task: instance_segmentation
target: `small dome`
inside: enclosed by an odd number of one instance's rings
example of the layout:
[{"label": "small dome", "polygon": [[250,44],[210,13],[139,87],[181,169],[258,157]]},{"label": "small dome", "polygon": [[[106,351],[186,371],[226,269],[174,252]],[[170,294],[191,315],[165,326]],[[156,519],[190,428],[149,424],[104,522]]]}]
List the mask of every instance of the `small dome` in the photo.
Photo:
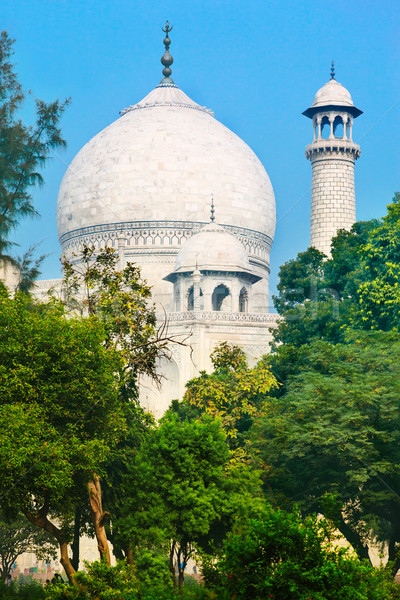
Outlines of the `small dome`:
[{"label": "small dome", "polygon": [[351,96],[348,90],[341,84],[332,78],[329,82],[319,89],[315,95],[313,103],[303,114],[311,119],[316,113],[325,109],[338,109],[342,108],[354,116],[355,118],[362,114],[361,110],[355,107]]},{"label": "small dome", "polygon": [[312,107],[316,107],[329,105],[353,107],[354,105],[350,94],[348,90],[334,79],[332,79],[316,92]]},{"label": "small dome", "polygon": [[220,226],[214,223],[209,223],[184,243],[177,256],[174,273],[183,273],[192,272],[197,269],[201,271],[238,271],[252,274],[252,269],[249,262],[247,251],[240,240]]}]

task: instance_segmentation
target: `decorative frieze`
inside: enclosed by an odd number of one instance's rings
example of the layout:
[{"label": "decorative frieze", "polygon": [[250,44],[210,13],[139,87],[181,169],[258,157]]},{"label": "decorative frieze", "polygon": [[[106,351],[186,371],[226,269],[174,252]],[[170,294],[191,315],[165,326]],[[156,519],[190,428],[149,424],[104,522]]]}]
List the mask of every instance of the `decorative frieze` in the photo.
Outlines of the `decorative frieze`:
[{"label": "decorative frieze", "polygon": [[[78,253],[84,244],[93,245],[98,249],[105,246],[110,246],[118,248],[118,241],[122,236],[127,241],[124,250],[126,257],[136,257],[140,255],[153,253],[161,256],[170,255],[176,255],[183,243],[202,228],[206,224],[189,221],[148,221],[150,222],[140,221],[136,222],[116,223],[83,228],[69,232],[61,236],[60,241],[63,253],[68,256],[74,252]],[[223,225],[227,230],[237,236],[244,245],[249,255],[250,262],[269,272],[269,255],[273,240],[265,234],[255,231],[231,225]]]},{"label": "decorative frieze", "polygon": [[237,322],[260,323],[269,323],[274,325],[280,317],[272,313],[238,313],[215,311],[187,311],[185,312],[174,312],[168,313],[167,318],[170,323],[185,321],[216,321]]}]

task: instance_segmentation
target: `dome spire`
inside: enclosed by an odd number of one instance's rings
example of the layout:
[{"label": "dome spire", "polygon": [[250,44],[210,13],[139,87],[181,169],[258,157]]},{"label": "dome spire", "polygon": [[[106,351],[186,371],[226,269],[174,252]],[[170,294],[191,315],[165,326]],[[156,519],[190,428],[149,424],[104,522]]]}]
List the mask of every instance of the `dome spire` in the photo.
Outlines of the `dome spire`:
[{"label": "dome spire", "polygon": [[331,80],[335,80],[335,71],[334,62],[332,59],[331,68]]},{"label": "dome spire", "polygon": [[214,202],[213,197],[212,195],[211,204],[210,217],[210,221],[213,222],[215,221],[215,217]]},{"label": "dome spire", "polygon": [[173,63],[173,58],[169,51],[169,47],[171,43],[169,36],[169,32],[173,30],[173,26],[170,27],[167,19],[165,26],[162,30],[166,34],[163,41],[165,48],[165,52],[161,59],[161,62],[164,67],[162,72],[164,76],[160,83],[165,84],[165,83],[174,84],[173,80],[170,78],[172,71],[170,67]]}]

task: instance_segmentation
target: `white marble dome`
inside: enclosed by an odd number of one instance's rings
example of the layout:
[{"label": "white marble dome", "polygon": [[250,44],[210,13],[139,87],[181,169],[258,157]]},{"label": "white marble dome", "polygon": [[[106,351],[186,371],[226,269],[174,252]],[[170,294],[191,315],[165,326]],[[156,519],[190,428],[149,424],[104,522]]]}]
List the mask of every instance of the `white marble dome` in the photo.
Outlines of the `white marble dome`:
[{"label": "white marble dome", "polygon": [[122,116],[89,141],[74,158],[63,179],[58,196],[57,215],[58,231],[61,243],[69,234],[91,228],[129,222],[207,222],[211,195],[215,200],[219,223],[268,235],[272,243],[275,227],[275,198],[269,178],[262,164],[245,142],[214,118],[210,111],[198,105],[172,83],[161,83],[141,102],[125,110]]},{"label": "white marble dome", "polygon": [[318,90],[313,101],[312,107],[320,107],[330,105],[350,107],[354,106],[351,95],[346,88],[334,79],[332,79]]},{"label": "white marble dome", "polygon": [[208,271],[251,272],[252,270],[249,263],[248,254],[243,244],[233,235],[217,224],[213,223],[209,223],[201,229],[201,231],[194,235],[186,241],[178,253],[174,273],[192,273],[196,268],[201,271],[207,270]]}]

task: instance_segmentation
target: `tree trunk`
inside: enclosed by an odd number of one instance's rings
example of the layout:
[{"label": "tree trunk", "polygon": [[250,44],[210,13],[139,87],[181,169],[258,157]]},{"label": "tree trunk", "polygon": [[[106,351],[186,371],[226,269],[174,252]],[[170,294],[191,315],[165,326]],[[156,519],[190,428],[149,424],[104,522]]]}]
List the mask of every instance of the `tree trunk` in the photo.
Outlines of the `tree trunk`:
[{"label": "tree trunk", "polygon": [[78,506],[75,510],[74,527],[74,532],[73,541],[71,546],[72,552],[72,557],[71,562],[74,569],[78,572],[79,566],[80,540],[81,511]]},{"label": "tree trunk", "polygon": [[24,513],[28,520],[38,527],[43,529],[52,535],[58,541],[61,555],[60,561],[71,584],[74,584],[74,576],[76,575],[76,571],[73,567],[70,559],[68,555],[68,545],[62,534],[60,529],[50,522],[46,514],[39,513],[35,514],[28,510]]},{"label": "tree trunk", "polygon": [[169,554],[169,568],[173,581],[174,588],[175,590],[177,586],[176,573],[174,565],[174,559],[176,542],[175,541],[171,543],[171,546]]},{"label": "tree trunk", "polygon": [[189,542],[184,542],[180,548],[179,562],[178,571],[179,574],[178,583],[179,592],[181,593],[182,588],[184,580],[185,572],[186,567],[189,559],[192,553],[192,550]]},{"label": "tree trunk", "polygon": [[178,579],[178,587],[180,594],[181,592],[184,580],[184,568],[180,565],[179,564],[178,571],[179,572]]},{"label": "tree trunk", "polygon": [[339,530],[346,539],[351,545],[357,554],[360,560],[366,559],[372,564],[369,554],[367,545],[363,544],[362,540],[359,534],[355,531],[341,518],[340,523],[335,521],[335,525],[337,526]]},{"label": "tree trunk", "polygon": [[397,530],[392,535],[389,541],[388,546],[388,561],[393,563],[392,570],[393,576],[395,576],[400,567],[400,558],[398,555],[398,551],[396,547],[397,545]]},{"label": "tree trunk", "polygon": [[134,558],[133,551],[131,545],[127,544],[125,545],[124,546],[124,550],[126,563],[132,567],[132,570],[134,570]]},{"label": "tree trunk", "polygon": [[101,559],[106,561],[109,566],[111,566],[111,559],[107,537],[104,524],[110,515],[107,511],[103,512],[102,505],[101,487],[99,478],[96,474],[88,484],[89,499],[93,524],[98,545],[98,549],[100,554]]}]

